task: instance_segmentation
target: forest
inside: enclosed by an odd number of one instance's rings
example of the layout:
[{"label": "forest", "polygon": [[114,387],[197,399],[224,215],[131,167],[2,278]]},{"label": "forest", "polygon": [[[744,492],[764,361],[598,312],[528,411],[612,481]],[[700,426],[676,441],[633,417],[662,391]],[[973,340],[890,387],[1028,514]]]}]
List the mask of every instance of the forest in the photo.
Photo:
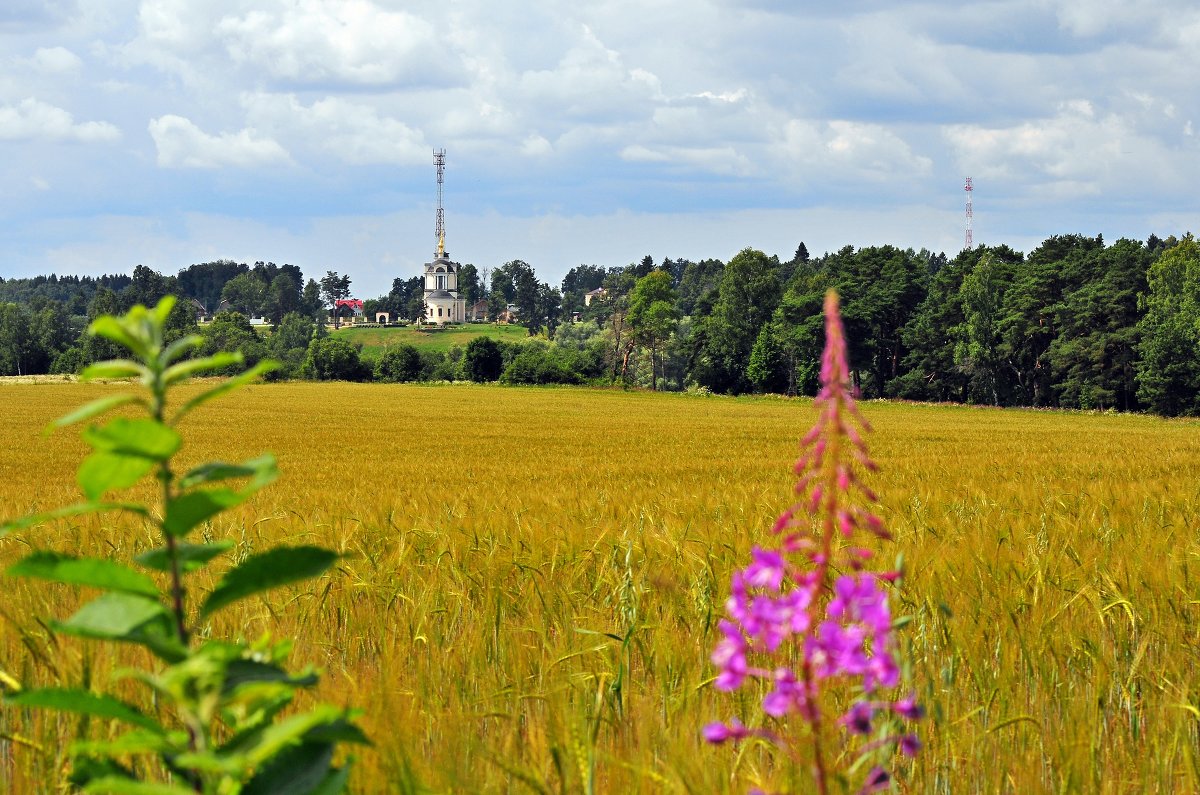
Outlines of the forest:
[{"label": "forest", "polygon": [[[469,305],[486,299],[490,318],[507,311],[528,329],[528,341],[516,344],[482,337],[441,352],[399,343],[372,357],[327,327],[336,300],[350,296],[351,278],[334,271],[306,280],[299,266],[221,261],[194,264],[170,276],[139,264],[130,276],[48,276],[0,281],[0,375],[71,373],[114,354],[104,341],[83,334],[89,319],[178,295],[168,332],[179,336],[195,330],[199,315],[213,318],[198,329],[206,341],[196,355],[237,348],[250,363],[270,356],[284,364],[274,377],[382,381],[498,381],[520,384],[612,384],[662,390],[814,395],[823,340],[821,313],[823,294],[832,286],[842,295],[852,378],[864,397],[1031,407],[1152,412],[1167,416],[1200,414],[1200,247],[1192,236],[1105,242],[1102,236],[1052,236],[1026,255],[1003,245],[974,247],[953,256],[882,245],[810,255],[803,242],[788,261],[748,247],[728,260],[644,259],[620,268],[582,265],[570,269],[557,287],[539,280],[532,265],[517,259],[492,268],[463,265],[460,289]],[[394,279],[390,293],[365,301],[366,318],[384,310],[404,319],[424,314],[420,276]]]}]

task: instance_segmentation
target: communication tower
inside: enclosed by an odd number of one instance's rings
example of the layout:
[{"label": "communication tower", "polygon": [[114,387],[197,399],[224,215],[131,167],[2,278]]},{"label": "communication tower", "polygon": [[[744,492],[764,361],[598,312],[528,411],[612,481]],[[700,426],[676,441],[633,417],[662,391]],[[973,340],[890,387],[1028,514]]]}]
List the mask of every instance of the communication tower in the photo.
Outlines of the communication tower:
[{"label": "communication tower", "polygon": [[445,164],[445,149],[433,150],[437,176],[437,197],[436,220],[437,255],[439,258],[445,256],[445,234],[443,200],[443,191]]},{"label": "communication tower", "polygon": [[[966,176],[964,190],[966,194],[965,217],[965,236],[964,249],[968,250],[973,248],[973,234],[972,229],[973,215],[972,192],[973,194],[972,177]],[[439,209],[440,207],[440,184],[439,186]]]}]

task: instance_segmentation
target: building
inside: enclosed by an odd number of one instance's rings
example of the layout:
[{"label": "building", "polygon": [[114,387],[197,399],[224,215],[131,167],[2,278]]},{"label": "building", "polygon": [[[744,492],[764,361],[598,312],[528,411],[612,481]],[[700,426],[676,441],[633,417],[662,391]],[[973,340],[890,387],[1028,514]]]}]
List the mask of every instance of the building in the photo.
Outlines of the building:
[{"label": "building", "polygon": [[604,288],[597,288],[584,294],[584,300],[585,306],[590,306],[593,300],[603,300],[607,298],[608,291]]},{"label": "building", "polygon": [[424,267],[424,299],[426,306],[425,322],[434,324],[461,323],[466,321],[466,301],[459,295],[458,280],[460,265],[450,260],[439,242],[439,249],[432,262],[426,263]]},{"label": "building", "polygon": [[437,174],[437,205],[435,234],[437,241],[437,247],[433,261],[424,265],[424,299],[426,307],[425,322],[441,325],[466,322],[466,300],[459,295],[458,279],[461,266],[450,260],[445,248],[445,232],[442,196],[445,162],[445,150],[435,150],[434,157]]}]

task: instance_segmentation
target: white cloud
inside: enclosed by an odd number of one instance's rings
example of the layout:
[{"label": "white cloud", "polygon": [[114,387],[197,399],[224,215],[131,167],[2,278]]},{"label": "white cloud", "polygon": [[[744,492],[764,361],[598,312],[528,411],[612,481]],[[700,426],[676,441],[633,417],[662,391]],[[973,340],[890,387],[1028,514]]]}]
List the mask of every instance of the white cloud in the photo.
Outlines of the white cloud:
[{"label": "white cloud", "polygon": [[328,152],[342,162],[359,165],[370,164],[412,164],[429,162],[430,148],[421,132],[394,118],[382,116],[373,105],[337,97],[327,97],[306,106],[293,95],[254,94],[243,97],[249,119],[257,129],[268,131],[276,138],[296,138],[295,148],[307,145]]},{"label": "white cloud", "polygon": [[792,119],[783,126],[780,138],[773,147],[773,152],[782,163],[790,166],[794,177],[809,184],[817,181],[860,182],[878,183],[888,181],[907,180],[926,175],[931,171],[933,163],[929,157],[915,153],[907,142],[885,125],[839,120],[826,122]]},{"label": "white cloud", "polygon": [[33,98],[27,98],[15,105],[0,106],[0,140],[46,139],[56,141],[76,141],[85,143],[114,141],[120,138],[120,131],[110,123],[93,121],[76,123],[71,113],[63,109]]},{"label": "white cloud", "polygon": [[754,173],[755,169],[750,159],[739,152],[731,145],[706,147],[629,145],[620,150],[621,159],[633,162],[660,163],[699,169],[709,173],[740,176],[745,176]]},{"label": "white cloud", "polygon": [[33,66],[39,71],[49,74],[67,74],[79,70],[82,65],[82,59],[69,49],[59,46],[45,48],[37,48],[31,61]]},{"label": "white cloud", "polygon": [[238,132],[211,135],[204,132],[188,119],[175,115],[166,115],[151,120],[148,127],[157,149],[157,161],[160,166],[174,168],[208,168],[229,167],[246,168],[290,162],[290,157],[280,144],[271,139],[259,137],[255,130],[245,129]]},{"label": "white cloud", "polygon": [[1055,116],[1002,127],[984,127],[977,125],[952,125],[943,132],[956,155],[961,170],[987,178],[1025,184],[1028,192],[1052,195],[1086,194],[1097,195],[1111,189],[1126,196],[1134,192],[1165,190],[1181,187],[1181,180],[1192,180],[1200,169],[1200,153],[1169,147],[1163,140],[1140,129],[1142,122],[1135,109],[1153,117],[1160,115],[1151,107],[1129,108],[1124,113],[1099,111],[1089,100],[1080,99],[1063,102]]},{"label": "white cloud", "polygon": [[301,83],[343,82],[367,85],[446,83],[447,77],[458,72],[457,57],[442,44],[433,25],[412,13],[382,9],[367,0],[297,0],[262,4],[247,13],[224,16],[214,28],[234,62],[253,66],[279,79]]},{"label": "white cloud", "polygon": [[576,119],[611,120],[649,113],[654,102],[665,99],[659,79],[646,69],[627,67],[620,53],[605,46],[588,26],[582,26],[577,40],[552,69],[528,70],[522,73],[519,80],[519,90],[524,99],[536,107],[551,110],[554,114]]},{"label": "white cloud", "polygon": [[544,137],[538,134],[530,134],[523,142],[521,148],[522,154],[532,157],[539,157],[551,154],[553,150],[551,143]]}]

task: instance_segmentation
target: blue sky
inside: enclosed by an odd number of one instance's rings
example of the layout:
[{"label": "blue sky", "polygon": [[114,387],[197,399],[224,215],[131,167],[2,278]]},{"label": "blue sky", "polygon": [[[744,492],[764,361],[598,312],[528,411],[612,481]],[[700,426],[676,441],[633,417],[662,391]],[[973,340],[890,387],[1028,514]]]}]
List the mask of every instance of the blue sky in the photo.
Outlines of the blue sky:
[{"label": "blue sky", "polygon": [[0,11],[0,274],[128,272],[141,263],[166,273],[216,257],[296,263],[309,275],[348,272],[361,298],[385,293],[393,278],[414,276],[435,247],[433,148],[446,148],[447,247],[455,259],[488,267],[521,257],[553,284],[574,264],[623,265],[645,256],[726,259],[748,245],[788,258],[802,240],[812,252],[884,243],[954,252],[962,246],[964,175],[975,179],[975,240],[1029,250],[1050,234],[1076,232],[1141,238],[1194,231],[1199,207],[1200,6],[1174,0],[1017,0],[1001,2],[787,2],[783,0],[613,0],[512,3],[494,0],[4,0]]}]

